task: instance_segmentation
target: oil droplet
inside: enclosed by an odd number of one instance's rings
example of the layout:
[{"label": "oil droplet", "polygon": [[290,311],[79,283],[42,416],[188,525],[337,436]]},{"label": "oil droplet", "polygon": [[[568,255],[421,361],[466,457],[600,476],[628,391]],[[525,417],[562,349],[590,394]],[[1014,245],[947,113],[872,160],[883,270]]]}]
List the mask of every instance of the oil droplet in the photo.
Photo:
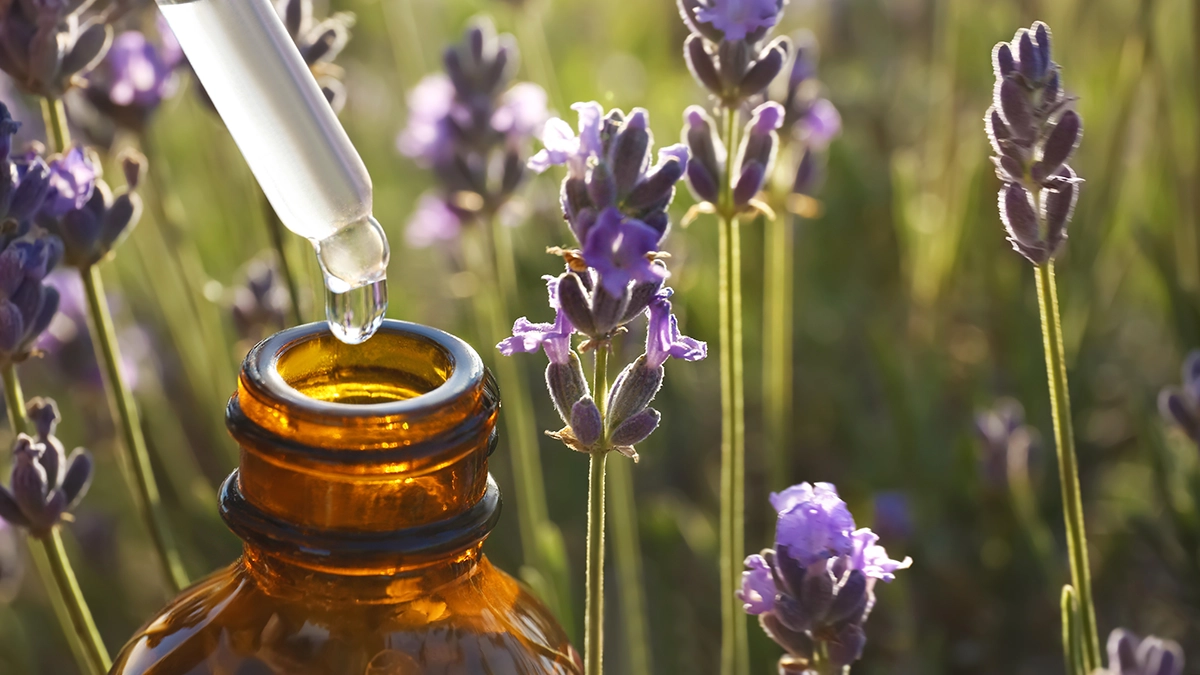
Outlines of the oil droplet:
[{"label": "oil droplet", "polygon": [[387,293],[386,278],[338,294],[326,287],[326,314],[330,330],[339,341],[348,344],[361,344],[373,336],[382,323],[387,306]]}]

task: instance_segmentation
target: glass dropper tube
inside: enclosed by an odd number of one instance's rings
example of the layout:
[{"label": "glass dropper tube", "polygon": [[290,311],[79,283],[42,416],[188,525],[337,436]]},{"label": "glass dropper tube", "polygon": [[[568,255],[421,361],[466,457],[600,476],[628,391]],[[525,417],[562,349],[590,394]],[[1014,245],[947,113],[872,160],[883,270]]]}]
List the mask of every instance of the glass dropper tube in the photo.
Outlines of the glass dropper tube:
[{"label": "glass dropper tube", "polygon": [[380,326],[387,304],[386,269],[390,253],[385,233],[372,215],[372,184],[369,174],[269,0],[157,0],[160,7],[198,77],[284,226],[312,242],[324,276],[326,312],[332,332],[343,342],[357,344],[371,337]]}]

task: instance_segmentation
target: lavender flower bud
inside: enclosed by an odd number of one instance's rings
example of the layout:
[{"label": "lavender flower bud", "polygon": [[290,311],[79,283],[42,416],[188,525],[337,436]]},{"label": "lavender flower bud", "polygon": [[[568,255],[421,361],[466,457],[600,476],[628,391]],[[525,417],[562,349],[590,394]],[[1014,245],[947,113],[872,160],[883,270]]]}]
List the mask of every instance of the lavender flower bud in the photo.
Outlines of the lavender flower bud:
[{"label": "lavender flower bud", "polygon": [[997,101],[1002,118],[1008,128],[1015,138],[1024,140],[1033,138],[1034,132],[1034,121],[1033,112],[1023,87],[1017,80],[1009,78],[1002,81],[997,96]]},{"label": "lavender flower bud", "polygon": [[646,408],[639,413],[630,417],[616,427],[612,433],[611,442],[617,446],[634,446],[649,437],[658,426],[660,421],[660,413],[652,408]]},{"label": "lavender flower bud", "polygon": [[557,289],[558,299],[562,309],[577,331],[585,335],[592,336],[597,336],[601,334],[592,313],[591,300],[588,293],[584,288],[580,275],[570,272],[565,272],[560,278]]},{"label": "lavender flower bud", "polygon": [[1045,244],[1040,240],[1039,221],[1034,205],[1032,197],[1026,189],[1017,183],[1009,183],[1000,192],[999,205],[1001,219],[1005,226],[1014,249],[1035,264],[1041,264],[1049,259]]},{"label": "lavender flower bud", "polygon": [[713,95],[723,97],[724,87],[712,57],[708,52],[705,41],[699,35],[693,34],[686,39],[684,47],[685,61],[694,78]]},{"label": "lavender flower bud", "polygon": [[859,622],[871,601],[868,579],[861,570],[851,570],[839,586],[835,600],[828,608],[825,614],[827,620],[832,623],[839,623],[844,621]]},{"label": "lavender flower bud", "polygon": [[993,50],[993,69],[997,79],[1002,79],[1016,70],[1016,64],[1009,43],[999,43]]},{"label": "lavender flower bud", "polygon": [[706,112],[698,106],[690,106],[684,113],[685,124],[684,139],[691,156],[687,169],[688,183],[698,199],[713,203],[718,201],[720,196],[718,181],[724,172],[725,158],[725,148],[715,133],[714,124]]},{"label": "lavender flower bud", "polygon": [[[625,313],[619,322],[624,325],[644,312],[662,288],[663,281],[659,279],[653,281],[638,283],[633,286],[629,295],[629,301]],[[664,278],[666,271],[665,265],[660,261],[655,261],[654,266],[662,268]]]},{"label": "lavender flower bud", "polygon": [[593,446],[600,438],[603,431],[603,424],[600,412],[594,401],[589,397],[585,396],[572,406],[570,420],[570,427],[576,439],[584,446]]},{"label": "lavender flower bud", "polygon": [[589,395],[589,388],[578,356],[572,350],[566,363],[558,363],[552,362],[548,365],[545,375],[547,387],[557,411],[565,424],[570,425],[574,405],[583,398]]},{"label": "lavender flower bud", "polygon": [[629,302],[629,295],[626,291],[616,295],[609,292],[604,284],[600,284],[593,290],[591,311],[597,336],[607,335],[620,325],[622,319],[625,315]]},{"label": "lavender flower bud", "polygon": [[1082,128],[1080,116],[1074,110],[1068,110],[1059,119],[1044,144],[1042,159],[1033,165],[1031,172],[1034,181],[1040,183],[1049,177],[1054,175],[1076,149],[1082,137]]},{"label": "lavender flower bud", "polygon": [[756,108],[747,129],[740,148],[737,164],[738,177],[734,189],[734,202],[739,206],[744,206],[761,190],[769,168],[773,164],[778,144],[778,136],[776,131],[782,124],[784,113],[782,106],[774,102],[767,102]]},{"label": "lavender flower bud", "polygon": [[791,44],[787,37],[780,37],[773,42],[761,53],[756,62],[747,72],[738,85],[738,93],[743,98],[749,98],[758,94],[766,89],[782,70],[787,60]]},{"label": "lavender flower bud", "polygon": [[598,209],[602,209],[616,205],[618,187],[612,173],[607,164],[601,163],[595,166],[590,173],[587,183],[587,191],[591,204]]},{"label": "lavender flower bud", "polygon": [[766,178],[766,169],[760,162],[752,161],[743,167],[742,171],[736,182],[733,192],[734,204],[739,207],[744,207],[757,195],[762,188]]},{"label": "lavender flower bud", "polygon": [[1107,645],[1107,649],[1109,660],[1108,669],[1101,672],[1105,675],[1181,675],[1184,665],[1183,653],[1177,643],[1151,636],[1143,639],[1124,629],[1118,628],[1110,634]]},{"label": "lavender flower bud", "polygon": [[[615,138],[610,152],[613,175],[616,183],[617,193],[624,198],[645,173],[650,161],[649,149],[653,140],[647,126],[647,114],[645,109],[634,109],[628,118],[624,120],[620,130]],[[603,207],[598,201],[597,206]]]},{"label": "lavender flower bud", "polygon": [[1171,389],[1165,389],[1160,392],[1158,400],[1160,413],[1164,419],[1178,426],[1194,441],[1200,442],[1200,419],[1197,418],[1194,406],[1190,405],[1183,392]]},{"label": "lavender flower bud", "polygon": [[0,30],[5,36],[5,46],[0,51],[0,69],[10,74],[14,81],[29,93],[49,98],[59,98],[72,86],[73,78],[94,66],[105,53],[112,34],[111,27],[100,17],[86,19],[82,16],[91,3],[69,2],[7,2],[0,14]]},{"label": "lavender flower bud", "polygon": [[1041,192],[1041,216],[1046,228],[1046,246],[1050,256],[1054,256],[1066,237],[1066,227],[1072,217],[1078,196],[1078,180],[1073,170],[1068,166],[1063,166],[1055,176]]},{"label": "lavender flower bud", "polygon": [[614,382],[607,403],[607,423],[610,429],[615,429],[625,421],[645,410],[661,388],[665,373],[665,369],[661,365],[655,366],[649,363],[646,355],[642,355],[622,371]]}]

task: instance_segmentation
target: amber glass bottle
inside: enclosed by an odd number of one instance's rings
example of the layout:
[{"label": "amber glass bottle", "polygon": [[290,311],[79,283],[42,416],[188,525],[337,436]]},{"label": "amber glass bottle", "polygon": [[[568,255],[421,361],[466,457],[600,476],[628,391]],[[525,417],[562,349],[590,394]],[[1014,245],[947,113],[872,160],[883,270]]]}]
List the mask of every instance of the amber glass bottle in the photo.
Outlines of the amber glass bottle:
[{"label": "amber glass bottle", "polygon": [[232,530],[245,541],[242,560],[186,590],[128,643],[111,672],[116,675],[526,675],[583,673],[578,656],[549,612],[511,577],[491,566],[480,547],[499,514],[500,494],[486,471],[499,407],[498,391],[476,353],[463,341],[435,329],[389,320],[365,346],[344,346],[320,323],[287,330],[255,346],[244,362],[237,391],[227,407],[227,425],[242,449],[240,466],[221,488],[221,513]]}]

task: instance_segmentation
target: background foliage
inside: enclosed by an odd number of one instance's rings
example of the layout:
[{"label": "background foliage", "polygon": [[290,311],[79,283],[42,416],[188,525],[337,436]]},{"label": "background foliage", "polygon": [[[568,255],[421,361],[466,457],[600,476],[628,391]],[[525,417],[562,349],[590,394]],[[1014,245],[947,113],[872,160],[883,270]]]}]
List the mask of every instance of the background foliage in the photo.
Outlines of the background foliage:
[{"label": "background foliage", "polygon": [[[1102,635],[1119,624],[1190,644],[1189,661],[1200,664],[1200,573],[1195,545],[1197,448],[1160,423],[1153,399],[1200,337],[1200,9],[1186,0],[1015,0],[981,3],[970,0],[793,0],[780,31],[809,26],[822,42],[822,77],[844,120],[844,133],[829,149],[823,216],[798,224],[795,260],[795,402],[787,476],[768,474],[761,445],[761,223],[746,225],[749,550],[769,545],[773,524],[766,494],[798,480],[833,480],[862,522],[880,531],[890,552],[916,560],[912,571],[883,589],[859,673],[1041,673],[1061,670],[1057,594],[1066,577],[1053,451],[1046,442],[1030,456],[1037,513],[1053,541],[1042,543],[1023,526],[1006,488],[983,472],[972,416],[1007,395],[1024,403],[1029,424],[1048,433],[1050,422],[1032,273],[1003,240],[981,119],[991,95],[990,47],[1039,17],[1055,28],[1055,54],[1085,122],[1085,140],[1073,165],[1087,181],[1059,268],[1067,349]],[[353,38],[341,58],[349,100],[341,118],[375,179],[375,212],[392,239],[390,316],[441,327],[469,338],[488,361],[495,351],[476,339],[469,303],[478,281],[445,251],[406,249],[402,228],[429,177],[395,152],[393,140],[405,121],[405,91],[438,66],[440,51],[475,13],[486,13],[517,36],[524,53],[523,77],[546,85],[560,115],[572,101],[597,99],[606,106],[648,108],[660,144],[676,140],[684,107],[704,100],[681,59],[684,29],[671,2],[532,0],[524,6],[481,0],[332,0],[330,10],[354,12]],[[246,262],[269,246],[254,181],[223,127],[188,88],[164,107],[148,132],[172,193],[160,196],[106,272],[116,298],[125,354],[138,368],[137,394],[173,518],[194,576],[229,563],[240,549],[215,512],[215,487],[236,463],[236,447],[223,430],[223,410],[248,342],[225,354],[189,328],[184,280],[204,280],[204,312],[218,312],[233,343],[229,306]],[[716,669],[719,627],[716,558],[718,395],[716,358],[673,371],[659,400],[664,427],[644,445],[635,471],[655,673],[706,673]],[[115,649],[168,599],[113,457],[114,436],[87,346],[22,367],[27,394],[57,397],[68,422],[59,430],[65,444],[91,447],[99,461],[94,484],[67,536],[84,588],[108,644]],[[73,664],[38,583],[13,584],[11,565],[0,567],[0,673],[73,673]],[[716,343],[716,227],[705,217],[670,234],[677,307],[688,334]],[[547,175],[526,186],[527,210],[515,234],[524,299],[517,312],[545,320],[542,275],[561,265],[542,251],[569,238],[557,209],[555,180]],[[543,438],[551,514],[563,530],[582,604],[586,462]],[[503,444],[492,462],[510,508],[486,549],[505,570],[520,564],[508,457]],[[320,318],[317,267],[304,241],[293,237],[294,260],[302,263],[306,319]],[[754,672],[771,672],[779,650],[754,630]],[[14,111],[28,140],[42,134],[35,100]],[[609,631],[611,668],[623,670],[621,632]],[[541,428],[557,428],[549,401],[536,397]],[[161,212],[186,223],[185,237],[163,226]],[[542,367],[530,358],[520,362],[535,387]],[[676,200],[676,224],[692,199]],[[5,81],[0,98],[19,102]],[[0,532],[0,550],[17,546]]]}]

